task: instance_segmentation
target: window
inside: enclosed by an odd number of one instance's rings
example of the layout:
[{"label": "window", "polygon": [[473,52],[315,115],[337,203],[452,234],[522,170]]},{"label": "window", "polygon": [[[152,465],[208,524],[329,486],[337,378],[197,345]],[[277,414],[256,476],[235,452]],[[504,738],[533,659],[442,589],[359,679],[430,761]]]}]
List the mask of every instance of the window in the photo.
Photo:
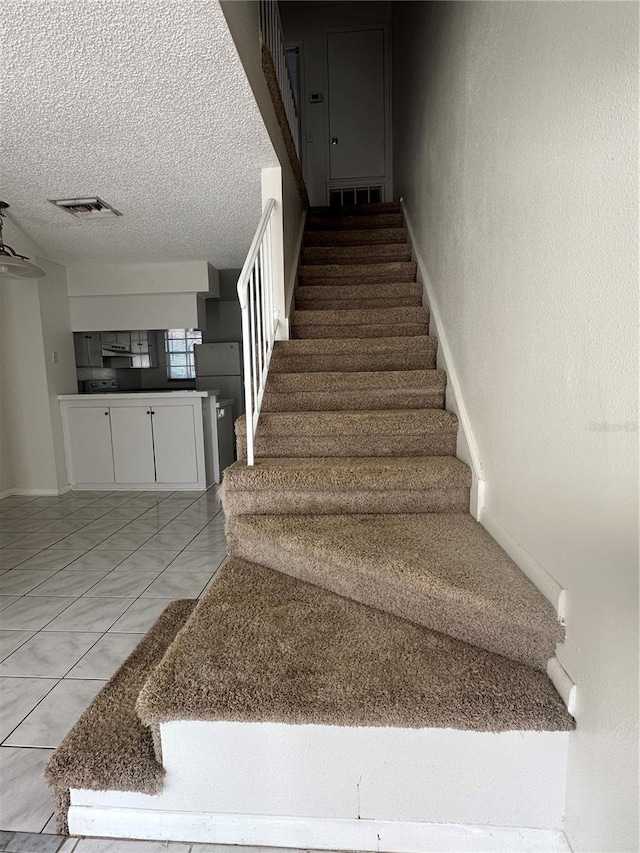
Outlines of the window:
[{"label": "window", "polygon": [[167,373],[169,379],[190,379],[195,378],[194,345],[202,343],[202,332],[194,329],[168,329],[165,334],[165,348],[167,355]]}]

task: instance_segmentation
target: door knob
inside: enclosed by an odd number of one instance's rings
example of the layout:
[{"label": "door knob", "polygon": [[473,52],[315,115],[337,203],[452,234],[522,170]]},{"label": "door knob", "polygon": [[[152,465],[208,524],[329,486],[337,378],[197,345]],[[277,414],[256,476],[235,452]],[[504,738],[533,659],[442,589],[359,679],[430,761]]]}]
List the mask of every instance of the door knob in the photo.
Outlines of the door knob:
[{"label": "door knob", "polygon": [[338,145],[339,141],[337,137],[332,137],[331,141],[331,145],[333,146]]}]

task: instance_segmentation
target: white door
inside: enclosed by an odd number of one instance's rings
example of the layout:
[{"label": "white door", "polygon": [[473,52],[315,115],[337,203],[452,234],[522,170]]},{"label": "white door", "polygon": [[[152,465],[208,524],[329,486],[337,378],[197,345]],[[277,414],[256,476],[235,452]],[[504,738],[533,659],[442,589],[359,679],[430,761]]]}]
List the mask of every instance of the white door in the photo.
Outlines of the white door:
[{"label": "white door", "polygon": [[67,411],[68,449],[70,456],[70,465],[69,476],[71,484],[114,484],[114,471],[109,411],[106,406],[86,407],[77,407],[70,406]]},{"label": "white door", "polygon": [[337,181],[385,176],[385,131],[387,122],[385,112],[385,81],[384,30],[380,28],[328,33],[329,119],[329,146],[330,180]]},{"label": "white door", "polygon": [[156,467],[156,478],[158,483],[170,484],[177,483],[196,483],[198,479],[196,440],[195,410],[192,404],[175,406],[155,406],[153,410],[153,432]]},{"label": "white door", "polygon": [[111,405],[110,410],[115,480],[119,483],[143,484],[156,482],[150,406],[121,406]]}]

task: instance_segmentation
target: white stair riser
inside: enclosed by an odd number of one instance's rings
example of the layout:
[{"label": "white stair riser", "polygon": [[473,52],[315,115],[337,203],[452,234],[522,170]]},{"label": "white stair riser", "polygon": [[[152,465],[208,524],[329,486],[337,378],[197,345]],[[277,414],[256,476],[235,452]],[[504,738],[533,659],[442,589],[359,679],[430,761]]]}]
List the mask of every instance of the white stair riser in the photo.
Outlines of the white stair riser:
[{"label": "white stair riser", "polygon": [[[163,792],[156,797],[126,792],[73,792],[72,804],[150,810],[159,816],[166,812],[258,815],[275,817],[469,824],[558,830],[562,827],[568,732],[474,732],[445,729],[411,729],[194,721],[165,723],[161,727],[163,758],[167,773]],[[337,838],[330,845],[335,849],[354,849]]]}]

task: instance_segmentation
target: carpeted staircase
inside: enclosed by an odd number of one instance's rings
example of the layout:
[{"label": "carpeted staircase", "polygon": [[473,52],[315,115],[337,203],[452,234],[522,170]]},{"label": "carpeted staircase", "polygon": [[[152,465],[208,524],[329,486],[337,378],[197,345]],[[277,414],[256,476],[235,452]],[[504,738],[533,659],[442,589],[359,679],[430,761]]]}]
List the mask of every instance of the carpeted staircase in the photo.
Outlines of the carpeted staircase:
[{"label": "carpeted staircase", "polygon": [[[181,767],[192,738],[204,737],[194,759],[206,775],[210,745],[231,735],[188,728],[196,722],[332,726],[359,733],[383,726],[394,751],[405,730],[523,734],[522,746],[495,747],[497,779],[509,750],[524,764],[539,750],[550,779],[563,746],[527,744],[526,733],[567,732],[574,724],[544,671],[564,633],[550,605],[468,511],[472,472],[456,456],[457,418],[445,409],[446,375],[436,368],[437,341],[429,335],[429,311],[423,305],[402,215],[395,204],[382,204],[348,210],[310,210],[291,323],[292,339],[275,344],[255,442],[256,464],[247,467],[244,417],[236,423],[238,461],[225,471],[223,491],[229,559],[196,609],[187,601],[165,614],[72,730],[51,760],[46,774],[58,797],[60,825],[64,827],[69,790],[107,791],[101,832],[108,835],[117,791],[161,791],[167,760],[175,788],[146,808],[172,815],[184,807],[185,789],[192,790],[193,809],[199,814],[220,811],[228,791],[243,788],[241,747],[223,770],[236,781],[202,805],[197,771]],[[278,750],[287,745],[294,791],[297,773],[310,775],[314,801],[321,797],[324,759],[339,762],[340,752],[297,765],[299,750],[277,728]],[[453,812],[417,808],[418,820],[475,821],[454,804],[476,802],[473,762],[483,762],[475,744],[470,746],[467,793],[453,796]],[[540,815],[520,818],[520,805],[506,816],[481,815],[488,823],[523,820],[544,828],[548,810],[540,793]],[[447,761],[448,741],[427,739],[418,747]],[[381,802],[396,795],[376,770]],[[232,795],[227,812],[252,810]],[[370,748],[353,747],[364,765],[371,759]],[[138,836],[199,839],[186,829],[177,835]],[[100,803],[86,794],[78,813]],[[541,776],[540,790],[560,788]]]},{"label": "carpeted staircase", "polygon": [[416,271],[399,208],[389,203],[344,211],[316,210],[310,212],[291,323],[293,341],[277,341],[255,441],[256,466],[245,466],[246,442],[244,418],[237,422],[238,461],[225,473],[224,492],[229,554],[288,574],[350,599],[544,671],[563,632],[550,605],[468,512],[471,471],[456,458],[457,417],[444,409],[446,375],[435,368],[437,343],[429,334],[429,310],[418,303]]}]

